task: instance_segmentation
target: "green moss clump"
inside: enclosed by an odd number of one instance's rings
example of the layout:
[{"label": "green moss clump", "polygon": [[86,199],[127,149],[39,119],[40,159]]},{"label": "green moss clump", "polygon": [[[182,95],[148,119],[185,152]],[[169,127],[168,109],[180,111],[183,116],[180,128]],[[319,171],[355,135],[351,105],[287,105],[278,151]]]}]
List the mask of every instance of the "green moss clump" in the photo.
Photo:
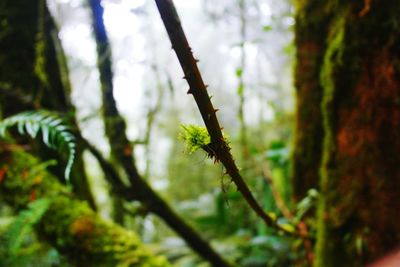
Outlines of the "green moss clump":
[{"label": "green moss clump", "polygon": [[186,143],[189,154],[191,154],[199,149],[201,149],[207,145],[211,142],[210,136],[206,128],[204,127],[199,126],[191,124],[190,124],[186,126],[185,125],[181,125],[181,129],[182,129],[179,135],[180,139],[185,141]]},{"label": "green moss clump", "polygon": [[39,236],[43,237],[62,254],[67,256],[71,262],[84,266],[138,266],[159,267],[170,266],[164,258],[153,255],[140,241],[136,234],[110,222],[105,221],[92,211],[87,204],[75,198],[71,192],[57,181],[45,168],[44,164],[40,164],[34,157],[21,150],[14,150],[0,153],[0,169],[2,174],[0,182],[0,197],[17,209],[26,208],[33,200],[45,198],[49,200],[49,206],[38,224]]}]

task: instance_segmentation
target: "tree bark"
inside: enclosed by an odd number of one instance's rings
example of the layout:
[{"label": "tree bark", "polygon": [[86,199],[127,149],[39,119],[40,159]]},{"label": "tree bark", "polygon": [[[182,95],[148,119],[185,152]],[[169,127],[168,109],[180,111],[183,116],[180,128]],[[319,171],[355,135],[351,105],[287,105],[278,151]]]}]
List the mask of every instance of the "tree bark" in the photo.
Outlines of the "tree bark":
[{"label": "tree bark", "polygon": [[294,141],[295,149],[293,155],[293,192],[295,200],[299,201],[307,195],[307,191],[311,188],[318,188],[319,174],[318,167],[320,163],[321,155],[323,133],[322,126],[322,116],[320,108],[323,88],[319,82],[319,71],[321,67],[323,59],[323,52],[325,49],[325,41],[326,37],[328,16],[323,16],[319,15],[320,10],[323,9],[323,4],[319,4],[315,1],[315,3],[307,5],[301,12],[297,12],[296,16],[295,33],[295,43],[297,50],[295,76],[295,85],[297,93],[296,106],[297,111],[296,116],[296,125]]},{"label": "tree bark", "polygon": [[[400,20],[399,14],[400,8],[396,0],[389,0],[384,3],[376,1],[325,1],[310,0],[297,2],[296,11],[297,26],[296,31],[296,42],[298,49],[296,76],[296,82],[298,97],[298,121],[295,157],[295,183],[300,196],[309,187],[315,187],[319,181],[320,194],[317,215],[316,266],[363,266],[399,245],[400,237],[400,214],[397,209],[400,205],[400,113]],[[303,178],[304,186],[299,185]]]},{"label": "tree bark", "polygon": [[50,204],[38,224],[37,229],[41,238],[43,238],[69,259],[71,263],[81,266],[170,266],[164,258],[153,255],[139,240],[135,233],[126,230],[110,222],[106,222],[95,214],[86,203],[79,200],[42,166],[39,161],[32,156],[16,146],[8,146],[2,143],[0,148],[0,191],[2,199],[18,210],[26,208],[29,203],[37,199],[46,199]]},{"label": "tree bark", "polygon": [[[75,111],[70,99],[70,86],[65,58],[60,41],[57,36],[58,30],[44,0],[29,1],[25,0],[17,0],[13,1],[5,1],[2,7],[5,11],[0,13],[0,18],[7,26],[0,30],[0,93],[0,112],[3,118],[24,111],[38,109],[46,109],[59,112],[76,128],[78,127],[74,117]],[[92,208],[95,209],[94,199],[91,193],[82,160],[82,145],[78,143],[75,163],[72,171],[73,175],[71,182],[78,197],[87,200]],[[49,150],[38,146],[39,153],[44,160],[51,158],[57,158],[59,162],[65,162],[63,158]],[[62,180],[63,167],[61,164],[50,169]]]}]

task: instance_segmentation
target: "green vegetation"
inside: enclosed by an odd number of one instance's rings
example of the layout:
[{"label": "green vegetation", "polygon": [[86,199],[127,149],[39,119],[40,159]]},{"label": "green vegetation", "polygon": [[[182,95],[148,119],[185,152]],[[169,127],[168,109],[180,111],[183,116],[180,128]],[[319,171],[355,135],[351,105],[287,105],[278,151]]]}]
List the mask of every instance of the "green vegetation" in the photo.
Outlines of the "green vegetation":
[{"label": "green vegetation", "polygon": [[33,1],[15,0],[0,2],[0,266],[21,267],[41,266],[160,267],[294,267],[379,266],[381,257],[390,262],[389,251],[395,255],[400,237],[400,214],[396,209],[400,204],[400,93],[400,7],[396,0],[387,0],[384,5],[377,1],[299,0],[172,1],[46,0]]},{"label": "green vegetation", "polygon": [[191,154],[196,151],[210,144],[210,137],[205,127],[203,127],[195,125],[181,125],[182,130],[179,136],[183,141],[186,141],[187,151]]},{"label": "green vegetation", "polygon": [[68,181],[70,175],[76,152],[75,138],[70,131],[68,126],[59,118],[53,113],[41,110],[39,111],[29,111],[20,113],[0,121],[0,137],[5,137],[7,129],[16,125],[19,134],[27,134],[32,138],[36,138],[39,132],[41,133],[43,142],[46,146],[62,153],[66,150],[68,153],[68,160],[65,169],[65,177]]},{"label": "green vegetation", "polygon": [[135,265],[146,266],[169,266],[164,259],[153,256],[140,242],[137,236],[132,232],[126,230],[110,222],[105,221],[100,218],[89,208],[87,204],[74,198],[69,190],[60,184],[42,165],[39,169],[38,161],[30,155],[20,150],[1,154],[2,162],[0,169],[4,172],[0,189],[3,198],[6,202],[11,203],[17,208],[22,210],[4,231],[7,233],[4,238],[7,245],[4,253],[8,253],[11,261],[18,257],[24,240],[34,226],[42,236],[48,239],[50,244],[60,251],[66,251],[65,256],[70,259],[71,263],[80,264],[87,266],[130,266]]}]

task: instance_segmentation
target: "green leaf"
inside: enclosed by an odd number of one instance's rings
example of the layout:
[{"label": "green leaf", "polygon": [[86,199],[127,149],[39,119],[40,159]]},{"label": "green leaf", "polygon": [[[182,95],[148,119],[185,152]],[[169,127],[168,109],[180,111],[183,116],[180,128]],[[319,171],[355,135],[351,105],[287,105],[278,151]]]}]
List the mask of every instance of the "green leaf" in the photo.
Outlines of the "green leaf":
[{"label": "green leaf", "polygon": [[272,212],[268,212],[268,214],[275,222],[277,218],[277,217],[276,213]]},{"label": "green leaf", "polygon": [[50,136],[49,129],[46,127],[45,127],[41,129],[42,131],[42,139],[45,145],[49,147],[50,147],[50,138],[49,134]]},{"label": "green leaf", "polygon": [[307,212],[313,207],[315,206],[317,201],[318,195],[319,194],[318,191],[312,188],[313,189],[308,190],[307,195],[307,196],[302,199],[297,205],[296,210],[296,216],[295,220],[297,221],[301,219],[304,215]]},{"label": "green leaf", "polygon": [[4,125],[0,125],[0,137],[3,137],[4,139],[6,131],[6,126]]},{"label": "green leaf", "polygon": [[241,77],[243,74],[243,69],[239,67],[240,68],[237,68],[235,73],[237,77]]},{"label": "green leaf", "polygon": [[281,228],[289,232],[294,233],[295,231],[295,229],[293,225],[289,224],[281,224],[281,226],[280,224]]},{"label": "green leaf", "polygon": [[283,48],[283,52],[287,55],[294,55],[296,47],[295,49],[295,46],[293,42],[291,42]]},{"label": "green leaf", "polygon": [[266,32],[268,32],[272,30],[272,26],[270,25],[264,25],[263,27],[263,31]]},{"label": "green leaf", "polygon": [[244,91],[244,87],[243,84],[240,84],[237,88],[237,94],[240,96],[242,96]]},{"label": "green leaf", "polygon": [[25,128],[25,122],[23,121],[18,121],[17,127],[18,131],[21,135],[24,135],[25,133],[24,126]]},{"label": "green leaf", "polygon": [[31,138],[36,138],[40,130],[42,134],[42,141],[49,148],[62,152],[63,149],[67,148],[68,156],[67,164],[65,170],[65,177],[68,181],[75,157],[75,137],[69,131],[68,126],[63,123],[63,120],[52,113],[47,111],[42,110],[40,111],[29,111],[20,113],[0,121],[0,136],[4,138],[6,129],[7,129],[16,125],[20,134],[24,134],[27,133]]},{"label": "green leaf", "polygon": [[5,238],[8,248],[12,254],[17,254],[23,243],[25,237],[28,232],[31,231],[33,226],[40,221],[40,220],[49,207],[50,201],[45,198],[36,200],[28,205],[28,209],[21,211],[8,228],[6,234]]},{"label": "green leaf", "polygon": [[36,138],[36,136],[40,128],[40,125],[33,122],[34,121],[29,121],[26,123],[26,127],[25,127],[29,136],[32,138]]}]

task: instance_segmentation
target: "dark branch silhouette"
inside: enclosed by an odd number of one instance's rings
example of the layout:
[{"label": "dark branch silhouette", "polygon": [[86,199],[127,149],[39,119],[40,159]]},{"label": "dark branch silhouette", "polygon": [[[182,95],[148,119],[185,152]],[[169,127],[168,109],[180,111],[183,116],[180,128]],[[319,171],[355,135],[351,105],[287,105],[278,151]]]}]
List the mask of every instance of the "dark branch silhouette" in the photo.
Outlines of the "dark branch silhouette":
[{"label": "dark branch silhouette", "polygon": [[[167,225],[183,238],[190,247],[201,256],[215,266],[223,267],[230,266],[196,231],[179,217],[173,210],[145,181],[136,168],[132,144],[128,139],[126,135],[126,126],[124,118],[119,114],[113,94],[111,50],[104,25],[103,18],[103,9],[100,4],[100,0],[90,0],[90,4],[93,14],[93,23],[98,55],[102,60],[98,60],[103,98],[103,115],[105,123],[106,134],[111,146],[111,152],[116,162],[120,164],[129,180],[130,184],[123,194],[126,200],[135,200],[140,202],[146,206],[150,211],[158,216],[165,221]],[[110,178],[115,179],[116,171],[112,171],[113,168],[103,161],[103,168],[106,167],[110,175]]]}]

